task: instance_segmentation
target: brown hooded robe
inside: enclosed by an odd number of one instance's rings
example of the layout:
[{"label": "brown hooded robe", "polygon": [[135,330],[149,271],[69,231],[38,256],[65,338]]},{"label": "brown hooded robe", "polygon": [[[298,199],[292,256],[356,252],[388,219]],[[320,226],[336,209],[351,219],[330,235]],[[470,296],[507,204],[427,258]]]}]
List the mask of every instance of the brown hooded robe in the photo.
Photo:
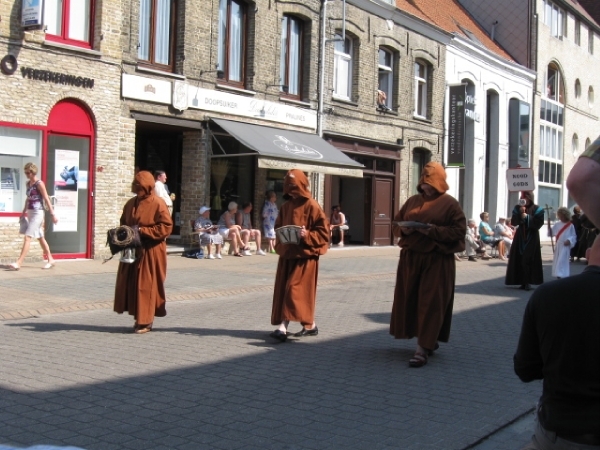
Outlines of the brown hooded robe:
[{"label": "brown hooded robe", "polygon": [[166,276],[167,263],[166,244],[165,239],[172,232],[173,223],[165,202],[154,194],[154,177],[149,172],[143,171],[136,175],[134,184],[138,184],[143,189],[143,193],[138,192],[137,196],[131,199],[125,204],[120,221],[121,225],[138,226],[142,244],[141,248],[136,249],[136,259],[134,263],[120,263],[117,274],[114,304],[114,312],[121,313],[126,311],[135,318],[138,324],[143,325],[151,324],[155,316],[162,317],[166,316],[164,283]]},{"label": "brown hooded robe", "polygon": [[[456,268],[454,254],[465,250],[466,218],[458,202],[452,197],[444,192],[448,190],[445,171],[439,163],[431,162],[424,167],[417,190],[422,193],[409,198],[395,217],[395,221],[416,221],[433,225],[423,233],[416,228],[411,234],[404,234],[400,228],[394,223],[393,232],[396,237],[400,237],[399,244],[401,250],[397,273],[394,301],[391,317],[390,332],[395,338],[409,339],[418,336],[418,345],[426,349],[433,350],[437,341],[448,342],[452,316]],[[424,183],[436,188],[438,194],[432,198],[425,198],[420,187]]]},{"label": "brown hooded robe", "polygon": [[275,228],[287,225],[305,226],[309,234],[298,244],[286,244],[276,241],[275,248],[280,257],[278,263],[274,289],[271,324],[278,325],[285,321],[294,321],[299,322],[303,325],[310,325],[314,322],[319,256],[327,252],[329,240],[329,224],[325,214],[319,204],[312,198],[308,189],[308,180],[302,171],[293,168],[286,176],[284,182],[284,194],[293,196],[283,204],[276,221]]}]

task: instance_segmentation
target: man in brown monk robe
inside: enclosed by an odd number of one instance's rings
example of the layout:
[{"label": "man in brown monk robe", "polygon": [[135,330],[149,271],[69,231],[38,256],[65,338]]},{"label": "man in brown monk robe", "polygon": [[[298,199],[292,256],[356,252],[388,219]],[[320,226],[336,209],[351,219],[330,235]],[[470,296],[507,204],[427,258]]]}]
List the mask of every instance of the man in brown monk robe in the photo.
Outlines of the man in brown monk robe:
[{"label": "man in brown monk robe", "polygon": [[296,337],[315,336],[319,333],[315,321],[315,306],[319,256],[327,252],[329,241],[329,225],[326,215],[320,206],[311,196],[308,185],[308,179],[301,170],[293,169],[288,172],[284,180],[284,193],[288,200],[283,204],[275,224],[275,228],[290,225],[300,226],[300,241],[297,245],[292,243],[284,244],[278,238],[275,247],[279,257],[274,289],[271,324],[279,327],[269,335],[282,343],[287,339],[287,328],[290,321],[300,322],[303,327],[301,331],[295,334]]},{"label": "man in brown monk robe", "polygon": [[399,243],[401,250],[397,274],[390,328],[390,334],[399,339],[418,338],[416,352],[409,362],[410,367],[423,367],[427,362],[429,357],[438,347],[438,341],[448,342],[452,315],[456,271],[454,254],[465,250],[466,218],[458,202],[446,192],[449,188],[446,182],[446,174],[444,169],[439,163],[431,162],[424,167],[418,185],[419,194],[413,196],[408,199],[394,219],[393,232],[395,236],[400,238]]},{"label": "man in brown monk robe", "polygon": [[120,262],[117,274],[114,304],[114,311],[120,314],[126,311],[135,318],[134,330],[138,335],[151,331],[154,317],[162,317],[166,315],[165,303],[166,299],[164,285],[166,275],[167,263],[166,244],[165,239],[171,234],[173,225],[170,213],[165,202],[159,197],[154,194],[155,181],[151,173],[146,171],[142,171],[136,174],[132,187],[136,196],[132,198],[125,204],[120,221],[121,225],[126,225],[132,227],[138,227],[142,243],[141,247],[136,249],[136,257],[133,263]]}]

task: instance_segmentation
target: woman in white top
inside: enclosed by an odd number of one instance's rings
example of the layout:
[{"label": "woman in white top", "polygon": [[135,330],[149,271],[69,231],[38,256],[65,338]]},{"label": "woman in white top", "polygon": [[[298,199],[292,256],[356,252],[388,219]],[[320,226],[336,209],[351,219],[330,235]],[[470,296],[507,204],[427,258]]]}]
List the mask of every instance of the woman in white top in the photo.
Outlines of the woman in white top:
[{"label": "woman in white top", "polygon": [[28,223],[20,256],[15,263],[10,264],[11,270],[19,270],[30,248],[31,238],[37,238],[47,259],[47,263],[43,267],[43,269],[49,269],[53,267],[55,263],[51,253],[47,242],[44,237],[44,219],[45,215],[44,204],[46,205],[54,223],[58,222],[44,184],[37,176],[38,169],[36,165],[32,163],[27,163],[24,167],[24,172],[28,179],[27,188],[27,195],[21,219],[26,218]]}]

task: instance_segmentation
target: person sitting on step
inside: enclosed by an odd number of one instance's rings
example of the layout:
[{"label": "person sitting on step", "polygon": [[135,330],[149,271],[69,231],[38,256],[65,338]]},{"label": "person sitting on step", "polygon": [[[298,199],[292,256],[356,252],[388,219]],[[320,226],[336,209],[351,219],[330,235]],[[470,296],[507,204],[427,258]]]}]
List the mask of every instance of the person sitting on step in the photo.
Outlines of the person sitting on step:
[{"label": "person sitting on step", "polygon": [[251,254],[248,244],[251,237],[254,239],[256,244],[256,255],[263,256],[267,254],[261,249],[262,236],[260,230],[252,228],[251,213],[253,207],[251,202],[246,202],[242,204],[242,209],[237,212],[236,217],[236,224],[241,227],[241,236],[243,244],[243,256],[250,256]]},{"label": "person sitting on step", "polygon": [[337,235],[339,232],[339,243],[336,245],[343,248],[344,244],[344,232],[349,229],[345,216],[341,211],[341,207],[339,205],[335,205],[332,207],[332,211],[330,219],[330,243],[334,242],[333,241],[333,237],[334,231]]}]

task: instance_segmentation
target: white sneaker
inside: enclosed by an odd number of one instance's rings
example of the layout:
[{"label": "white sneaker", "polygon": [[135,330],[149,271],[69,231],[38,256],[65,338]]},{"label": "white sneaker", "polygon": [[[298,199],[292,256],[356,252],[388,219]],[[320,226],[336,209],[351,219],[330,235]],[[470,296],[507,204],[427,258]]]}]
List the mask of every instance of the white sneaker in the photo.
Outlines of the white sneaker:
[{"label": "white sneaker", "polygon": [[250,251],[251,250],[245,250],[241,253],[245,256],[250,256],[252,255]]},{"label": "white sneaker", "polygon": [[259,249],[258,249],[256,253],[258,255],[265,256],[266,254],[263,250]]},{"label": "white sneaker", "polygon": [[217,253],[216,255],[216,259],[222,259],[222,257],[220,253]]},{"label": "white sneaker", "polygon": [[340,242],[336,245],[339,247],[344,247],[344,243],[342,242]]},{"label": "white sneaker", "polygon": [[211,254],[208,255],[204,258],[207,259],[216,259],[214,258],[216,257]]}]

